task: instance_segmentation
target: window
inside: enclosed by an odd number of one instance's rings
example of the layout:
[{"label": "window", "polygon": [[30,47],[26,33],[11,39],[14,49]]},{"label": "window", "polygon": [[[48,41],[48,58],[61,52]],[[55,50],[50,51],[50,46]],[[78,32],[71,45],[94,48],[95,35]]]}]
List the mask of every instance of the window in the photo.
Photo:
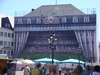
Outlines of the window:
[{"label": "window", "polygon": [[0,50],[0,54],[2,54],[2,50]]},{"label": "window", "polygon": [[11,46],[11,44],[12,43],[8,42],[8,46]]},{"label": "window", "polygon": [[5,23],[5,27],[6,27],[10,28],[10,24],[9,23]]},{"label": "window", "polygon": [[11,42],[11,46],[13,46],[13,42]]},{"label": "window", "polygon": [[10,33],[8,33],[8,37],[10,37]]},{"label": "window", "polygon": [[10,24],[8,24],[8,28],[10,28]]},{"label": "window", "polygon": [[22,24],[22,18],[18,18],[18,24]]},{"label": "window", "polygon": [[89,16],[84,16],[84,22],[89,22]]},{"label": "window", "polygon": [[4,46],[7,46],[7,42],[5,40],[4,42]]},{"label": "window", "polygon": [[28,18],[27,20],[27,24],[31,24],[31,19]]},{"label": "window", "polygon": [[13,39],[14,35],[12,32],[12,37]]},{"label": "window", "polygon": [[7,32],[5,32],[4,35],[4,37],[7,37]]},{"label": "window", "polygon": [[0,32],[0,36],[3,36],[3,32]]},{"label": "window", "polygon": [[36,21],[36,23],[41,23],[41,19],[39,18],[37,18]]},{"label": "window", "polygon": [[73,23],[78,22],[78,17],[73,17],[72,23],[73,22],[75,22]]},{"label": "window", "polygon": [[67,18],[65,17],[62,18],[62,23],[66,23],[67,22]]},{"label": "window", "polygon": [[10,51],[8,51],[7,54],[10,55]]},{"label": "window", "polygon": [[3,41],[0,41],[0,45],[3,45]]},{"label": "window", "polygon": [[7,27],[7,25],[9,24],[5,23],[5,27]]},{"label": "window", "polygon": [[4,50],[4,54],[6,54],[6,50]]}]

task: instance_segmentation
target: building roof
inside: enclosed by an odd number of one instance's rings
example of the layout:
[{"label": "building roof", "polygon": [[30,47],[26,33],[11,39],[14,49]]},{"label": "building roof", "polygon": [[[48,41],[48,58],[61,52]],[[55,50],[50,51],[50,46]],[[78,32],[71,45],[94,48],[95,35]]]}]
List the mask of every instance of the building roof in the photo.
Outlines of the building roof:
[{"label": "building roof", "polygon": [[14,17],[1,14],[0,15],[0,27],[2,27],[2,18],[7,18],[7,16],[11,24],[12,28],[14,28]]},{"label": "building roof", "polygon": [[61,5],[44,5],[32,11],[23,17],[34,17],[37,16],[35,17],[40,16],[59,16],[72,15],[84,15],[84,13],[71,4],[65,4]]}]

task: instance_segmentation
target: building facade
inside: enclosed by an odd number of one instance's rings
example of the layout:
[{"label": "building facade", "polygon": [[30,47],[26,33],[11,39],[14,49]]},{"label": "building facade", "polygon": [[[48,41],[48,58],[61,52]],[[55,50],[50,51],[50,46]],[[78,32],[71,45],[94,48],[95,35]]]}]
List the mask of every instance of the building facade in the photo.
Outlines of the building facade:
[{"label": "building facade", "polygon": [[58,38],[58,42],[55,53],[69,53],[73,54],[76,53],[77,55],[78,47],[81,47],[81,52],[84,57],[85,61],[87,62],[91,62],[91,57],[94,62],[98,62],[99,56],[99,54],[96,47],[96,15],[94,12],[90,14],[86,14],[75,7],[73,5],[69,4],[64,4],[66,5],[52,5],[42,6],[22,17],[15,17],[14,38],[14,57],[18,57],[22,54],[29,53],[29,52],[34,54],[35,53],[41,53],[41,52],[45,53],[49,53],[51,52],[49,46],[49,44],[47,40],[52,32],[54,32],[56,35],[57,40]]},{"label": "building facade", "polygon": [[[7,16],[3,15],[1,16],[0,14],[0,21],[1,19],[0,23],[0,27],[1,25],[0,30],[0,54],[6,54],[10,57],[12,57],[13,49],[13,34],[14,32],[12,26],[12,22],[11,24],[10,20],[13,21],[14,21],[14,17],[13,19],[11,19]],[[14,24],[13,23],[13,25],[14,25]]]}]

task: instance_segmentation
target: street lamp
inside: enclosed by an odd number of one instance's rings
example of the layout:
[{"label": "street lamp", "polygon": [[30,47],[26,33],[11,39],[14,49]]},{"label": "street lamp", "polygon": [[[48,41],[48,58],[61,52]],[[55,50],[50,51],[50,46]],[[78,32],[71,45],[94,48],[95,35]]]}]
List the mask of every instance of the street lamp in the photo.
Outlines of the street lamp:
[{"label": "street lamp", "polygon": [[78,50],[78,54],[79,60],[79,64],[80,66],[80,61],[81,49],[79,45]]},{"label": "street lamp", "polygon": [[50,43],[50,48],[52,51],[52,65],[54,63],[53,58],[54,60],[54,50],[56,50],[57,40],[55,37],[55,36],[54,32],[52,35],[51,33],[49,40],[48,38],[49,45]]},{"label": "street lamp", "polygon": [[30,52],[28,52],[28,59],[30,59]]}]

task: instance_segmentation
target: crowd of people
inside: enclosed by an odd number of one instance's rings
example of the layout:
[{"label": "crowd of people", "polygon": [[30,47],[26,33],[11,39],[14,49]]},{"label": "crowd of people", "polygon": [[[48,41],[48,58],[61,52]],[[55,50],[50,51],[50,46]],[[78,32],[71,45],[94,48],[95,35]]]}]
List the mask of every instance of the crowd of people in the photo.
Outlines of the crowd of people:
[{"label": "crowd of people", "polygon": [[[25,53],[50,53],[51,51],[50,46],[49,45],[43,46],[36,45],[36,46],[29,47],[25,47],[24,51],[22,52]],[[69,47],[65,46],[57,46],[55,52],[56,53],[64,53],[62,52],[69,53],[77,53],[77,47],[73,47],[67,46]]]},{"label": "crowd of people", "polygon": [[[50,32],[36,32],[32,33],[34,32],[30,32],[29,36],[24,49],[23,48],[23,53],[44,53],[42,52],[48,53],[49,52],[50,53],[51,52],[50,45],[48,41],[48,40],[50,37]],[[76,35],[72,33],[74,32],[69,32],[71,31],[67,32],[57,32],[55,33],[56,35],[57,40],[58,38],[55,52],[62,53],[64,52],[69,53],[76,53],[78,49],[76,48],[78,48],[78,44],[77,40],[75,36]],[[69,33],[71,34],[68,34]]]},{"label": "crowd of people", "polygon": [[[78,65],[74,68],[59,68],[59,72],[58,70],[59,75],[96,75],[100,75],[100,66],[99,65],[95,65],[94,68],[92,65],[92,67],[88,65],[84,66],[84,67],[80,65]],[[46,67],[48,65],[43,65],[45,66],[41,67],[41,63],[39,62],[35,62],[35,64],[34,68],[29,68],[26,64],[26,67],[22,70],[24,71],[24,75],[57,75],[57,73],[55,74],[52,72],[56,72],[51,70],[48,71]],[[62,74],[62,73],[63,73],[64,74]]]}]

